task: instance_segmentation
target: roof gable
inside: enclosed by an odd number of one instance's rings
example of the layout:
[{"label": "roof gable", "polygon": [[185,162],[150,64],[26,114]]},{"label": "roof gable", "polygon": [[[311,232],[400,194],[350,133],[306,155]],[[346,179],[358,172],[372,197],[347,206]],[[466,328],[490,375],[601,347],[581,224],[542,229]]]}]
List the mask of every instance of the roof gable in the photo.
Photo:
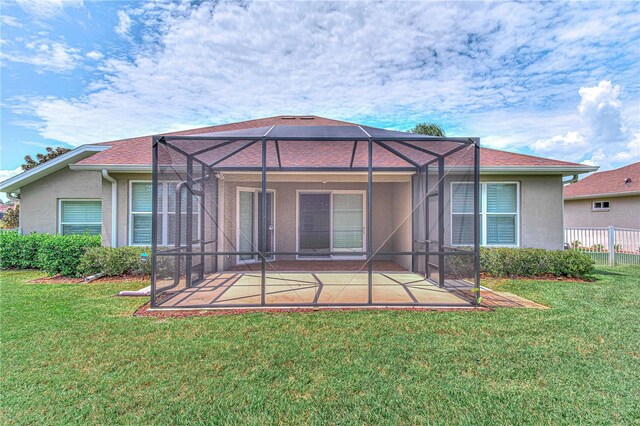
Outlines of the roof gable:
[{"label": "roof gable", "polygon": [[[241,122],[168,133],[163,135],[203,135],[221,132],[233,132],[251,129],[261,135],[272,126],[358,126],[357,124],[315,116],[278,116]],[[80,165],[126,165],[149,166],[151,162],[151,136],[147,136],[101,143],[112,147],[108,150],[97,154],[76,163]],[[481,148],[481,167],[505,168],[518,168],[549,167],[563,169],[583,168],[582,173],[595,170],[586,166],[570,162],[508,152],[487,148]],[[372,128],[362,125],[365,131]],[[386,131],[405,135],[403,132]]]}]

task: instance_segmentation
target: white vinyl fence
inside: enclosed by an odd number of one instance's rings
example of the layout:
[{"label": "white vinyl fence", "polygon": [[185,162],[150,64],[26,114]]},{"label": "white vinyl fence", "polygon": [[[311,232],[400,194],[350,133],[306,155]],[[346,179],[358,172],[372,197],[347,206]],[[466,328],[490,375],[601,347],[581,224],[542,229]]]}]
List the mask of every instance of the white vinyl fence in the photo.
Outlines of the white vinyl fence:
[{"label": "white vinyl fence", "polygon": [[640,230],[635,229],[618,228],[612,226],[608,227],[584,228],[565,228],[564,236],[565,248],[578,250],[589,254],[598,264],[614,266],[617,265],[640,265]]}]

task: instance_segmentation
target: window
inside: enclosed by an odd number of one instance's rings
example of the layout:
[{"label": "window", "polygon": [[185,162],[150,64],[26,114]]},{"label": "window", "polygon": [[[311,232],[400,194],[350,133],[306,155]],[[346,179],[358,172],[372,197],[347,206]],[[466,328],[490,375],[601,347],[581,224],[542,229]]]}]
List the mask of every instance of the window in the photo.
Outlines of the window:
[{"label": "window", "polygon": [[60,200],[59,209],[59,233],[63,235],[83,234],[87,233],[90,235],[100,235],[102,226],[102,208],[100,200]]},{"label": "window", "polygon": [[607,201],[596,201],[598,202],[593,202],[592,209],[592,210],[597,211],[604,211],[609,210],[609,202]]},{"label": "window", "polygon": [[[152,229],[152,183],[148,181],[131,181],[130,186],[130,222],[129,226],[130,238],[130,245],[150,245]],[[178,182],[159,182],[158,187],[158,228],[157,241],[159,245],[175,245],[176,229],[176,193],[175,189]],[[186,236],[186,188],[181,192],[182,200],[181,234],[182,234],[181,242],[183,246]],[[199,197],[195,197],[193,203],[193,219],[200,230],[200,206]],[[163,196],[168,193],[168,197]]]},{"label": "window", "polygon": [[[493,246],[519,246],[519,216],[518,183],[506,182],[490,183],[481,183],[480,206],[480,220],[481,244]],[[451,206],[452,216],[451,225],[452,235],[451,239],[452,245],[472,245],[474,241],[473,228],[473,183],[452,183],[451,192]]]}]

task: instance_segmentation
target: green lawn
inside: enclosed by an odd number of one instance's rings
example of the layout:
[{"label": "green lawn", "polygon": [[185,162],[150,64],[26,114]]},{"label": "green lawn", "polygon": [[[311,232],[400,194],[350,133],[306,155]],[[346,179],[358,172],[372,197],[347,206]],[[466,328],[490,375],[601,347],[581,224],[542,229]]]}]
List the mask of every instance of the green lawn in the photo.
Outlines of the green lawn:
[{"label": "green lawn", "polygon": [[640,267],[621,267],[599,270],[596,283],[508,281],[498,287],[552,307],[548,310],[503,309],[491,312],[435,312],[369,311],[229,315],[175,319],[134,318],[130,314],[144,301],[139,298],[113,298],[117,291],[133,287],[129,284],[52,285],[25,283],[39,274],[34,272],[5,272],[1,274],[1,396],[0,423],[94,424],[263,423],[307,424],[596,423],[640,423]]}]

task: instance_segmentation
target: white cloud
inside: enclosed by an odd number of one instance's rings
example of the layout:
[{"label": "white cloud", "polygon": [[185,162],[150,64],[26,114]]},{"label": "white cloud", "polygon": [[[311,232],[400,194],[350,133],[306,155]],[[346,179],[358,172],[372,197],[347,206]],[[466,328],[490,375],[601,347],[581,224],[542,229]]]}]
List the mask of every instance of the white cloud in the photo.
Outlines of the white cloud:
[{"label": "white cloud", "polygon": [[73,8],[83,7],[84,5],[82,0],[16,0],[18,4],[22,7],[22,9],[38,18],[50,18],[58,15],[62,13],[65,7],[75,7]]},{"label": "white cloud", "polygon": [[[172,3],[151,3],[118,13],[117,33],[129,37],[133,18],[141,30],[141,41],[132,60],[107,58],[99,64],[105,77],[87,83],[87,93],[73,98],[52,97],[31,99],[19,107],[38,118],[41,136],[73,145],[279,114],[314,114],[405,129],[417,122],[432,119],[454,123],[459,132],[484,137],[486,145],[519,150],[538,142],[539,149],[550,150],[553,144],[565,146],[567,132],[578,132],[589,142],[588,127],[574,111],[580,100],[578,89],[588,81],[607,80],[615,69],[617,83],[630,88],[636,80],[637,64],[614,67],[616,60],[637,63],[637,45],[620,41],[638,39],[640,30],[629,16],[636,13],[636,4],[615,3],[605,4],[578,3],[569,7],[559,3],[511,2],[453,3],[421,2],[338,2]],[[609,95],[599,97],[609,113],[615,110],[613,85]],[[597,30],[596,37],[586,37],[586,23]],[[619,92],[616,99],[622,104],[625,93]],[[563,135],[548,144],[542,143],[556,135]],[[613,130],[603,125],[603,134]]]},{"label": "white cloud", "polygon": [[618,99],[621,93],[621,89],[619,85],[612,85],[611,81],[601,81],[597,86],[591,87],[583,87],[578,91],[581,97],[581,101],[578,107],[581,119],[589,124],[591,128],[591,137],[594,142],[605,143],[616,142],[626,138],[625,131],[622,121],[622,105],[620,100]]},{"label": "white cloud", "polygon": [[638,132],[633,134],[631,138],[626,145],[626,150],[621,150],[614,154],[611,160],[613,162],[633,163],[634,162],[640,161],[640,132]]},{"label": "white cloud", "polygon": [[21,28],[23,27],[22,23],[21,23],[14,17],[6,15],[0,15],[0,23],[3,25],[9,26],[17,28]]},{"label": "white cloud", "polygon": [[538,154],[548,157],[562,158],[566,160],[575,162],[581,160],[584,156],[585,150],[589,148],[589,144],[579,132],[570,131],[562,135],[558,135],[548,139],[543,139],[535,141],[530,147]]},{"label": "white cloud", "polygon": [[23,171],[20,166],[16,168],[11,170],[4,169],[0,169],[0,182],[2,182],[22,172]]},{"label": "white cloud", "polygon": [[130,37],[129,32],[133,24],[132,20],[125,10],[119,10],[118,13],[118,22],[115,28],[115,32],[121,36],[126,38]]},{"label": "white cloud", "polygon": [[629,129],[634,123],[623,116],[623,105],[620,99],[622,88],[618,85],[613,85],[611,81],[602,80],[595,86],[579,88],[579,93],[581,98],[578,108],[579,116],[584,126],[580,131],[568,131],[562,135],[557,135],[547,139],[538,140],[529,146],[536,154],[551,156],[592,165],[601,165],[603,169],[611,168],[618,164],[640,161],[640,132],[633,134]]},{"label": "white cloud", "polygon": [[28,141],[24,141],[26,142],[22,142],[23,144],[37,147],[41,148],[45,148],[49,146],[48,144],[40,142]]},{"label": "white cloud", "polygon": [[97,51],[93,50],[95,51],[91,51],[86,54],[87,57],[93,60],[99,60],[103,58],[104,56],[101,52]]},{"label": "white cloud", "polygon": [[35,66],[37,72],[41,73],[45,71],[62,72],[69,71],[77,67],[82,59],[79,49],[70,47],[61,42],[42,39],[27,42],[24,46],[22,53],[1,52],[0,55],[6,61],[31,64]]}]

